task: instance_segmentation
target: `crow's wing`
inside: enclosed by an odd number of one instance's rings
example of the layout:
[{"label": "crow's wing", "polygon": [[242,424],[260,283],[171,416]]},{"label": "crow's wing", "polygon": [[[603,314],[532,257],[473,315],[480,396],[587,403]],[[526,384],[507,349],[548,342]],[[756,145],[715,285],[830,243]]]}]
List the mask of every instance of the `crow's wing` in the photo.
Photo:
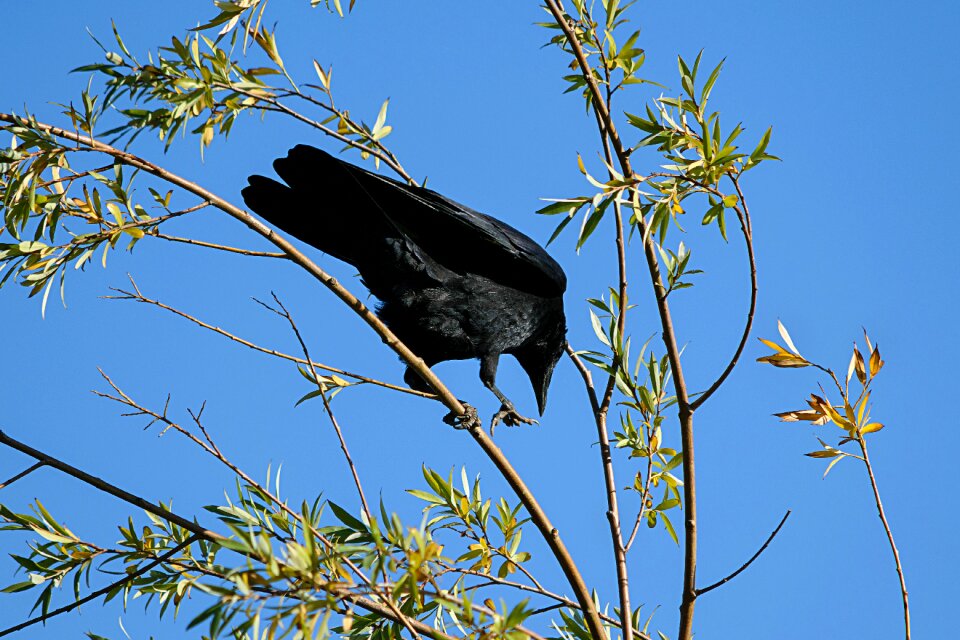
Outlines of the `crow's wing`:
[{"label": "crow's wing", "polygon": [[[484,276],[500,284],[545,297],[561,296],[566,287],[566,277],[561,267],[541,246],[524,234],[503,222],[473,210],[428,189],[410,186],[365,170],[307,145],[299,145],[273,164],[278,174],[295,190],[336,190],[336,198],[319,193],[314,201],[333,200],[345,210],[338,215],[350,215],[351,210],[375,209],[383,216],[383,220],[413,242],[435,262],[455,272]],[[370,221],[369,232],[383,232],[368,213],[362,216]]]}]

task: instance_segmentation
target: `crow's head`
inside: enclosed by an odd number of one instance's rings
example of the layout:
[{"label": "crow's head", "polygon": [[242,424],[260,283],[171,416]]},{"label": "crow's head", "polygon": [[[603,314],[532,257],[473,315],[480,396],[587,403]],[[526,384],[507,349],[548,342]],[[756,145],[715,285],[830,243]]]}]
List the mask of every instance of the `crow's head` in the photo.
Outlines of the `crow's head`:
[{"label": "crow's head", "polygon": [[565,321],[561,307],[555,322],[546,323],[547,330],[526,343],[522,348],[517,350],[514,355],[528,376],[535,392],[539,413],[542,417],[546,405],[547,393],[555,366],[564,353],[566,342],[566,330]]}]

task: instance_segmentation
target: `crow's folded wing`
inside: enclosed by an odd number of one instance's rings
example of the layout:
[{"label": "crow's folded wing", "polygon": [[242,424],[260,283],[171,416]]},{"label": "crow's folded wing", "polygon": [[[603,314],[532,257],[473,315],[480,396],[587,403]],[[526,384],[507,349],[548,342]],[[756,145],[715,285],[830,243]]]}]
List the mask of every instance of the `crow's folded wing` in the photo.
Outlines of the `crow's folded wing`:
[{"label": "crow's folded wing", "polygon": [[[336,190],[336,194],[318,193],[314,201],[336,203],[343,211],[338,215],[350,215],[350,210],[377,209],[387,223],[412,241],[435,262],[455,272],[482,275],[500,284],[545,297],[561,296],[566,287],[566,277],[561,267],[540,245],[524,234],[503,222],[473,210],[428,189],[410,186],[339,160],[320,150],[306,145],[298,145],[284,158],[277,160],[274,165],[279,175],[294,189]],[[370,220],[370,232],[381,233],[380,225]]]}]

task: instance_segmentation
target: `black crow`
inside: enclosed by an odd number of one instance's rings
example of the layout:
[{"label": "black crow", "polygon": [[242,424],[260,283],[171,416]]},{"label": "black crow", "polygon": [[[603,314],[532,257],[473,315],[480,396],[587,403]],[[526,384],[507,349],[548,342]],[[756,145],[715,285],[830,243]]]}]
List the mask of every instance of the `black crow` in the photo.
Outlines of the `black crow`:
[{"label": "black crow", "polygon": [[[251,209],[273,225],[320,250],[356,267],[366,287],[381,302],[376,315],[429,366],[446,360],[479,358],[481,380],[503,404],[492,421],[511,425],[536,422],[520,415],[494,382],[501,353],[513,355],[530,378],[542,416],[553,369],[564,351],[566,328],[562,298],[567,282],[562,268],[536,242],[505,223],[464,206],[426,188],[412,186],[372,173],[310,146],[298,145],[272,165],[286,184],[258,175],[251,176],[241,195]],[[432,391],[416,372],[408,368],[403,379],[414,389]]]}]

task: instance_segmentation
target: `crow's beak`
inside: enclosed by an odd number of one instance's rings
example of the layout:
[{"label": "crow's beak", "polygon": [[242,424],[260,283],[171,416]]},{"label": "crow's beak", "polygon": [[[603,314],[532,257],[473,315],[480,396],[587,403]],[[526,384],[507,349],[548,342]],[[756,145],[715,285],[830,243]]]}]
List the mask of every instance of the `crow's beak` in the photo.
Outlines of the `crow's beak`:
[{"label": "crow's beak", "polygon": [[533,381],[535,391],[539,414],[542,418],[546,406],[548,389],[551,381],[553,369],[551,368],[545,372],[541,376],[537,376],[538,379]]}]

